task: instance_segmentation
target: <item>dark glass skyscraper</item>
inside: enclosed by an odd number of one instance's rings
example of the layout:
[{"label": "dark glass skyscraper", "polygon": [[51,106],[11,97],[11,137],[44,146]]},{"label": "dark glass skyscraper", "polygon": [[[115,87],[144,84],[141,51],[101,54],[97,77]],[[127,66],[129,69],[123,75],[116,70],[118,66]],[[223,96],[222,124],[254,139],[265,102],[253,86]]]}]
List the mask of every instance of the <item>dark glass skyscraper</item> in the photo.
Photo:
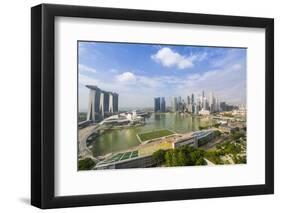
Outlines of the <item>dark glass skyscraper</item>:
[{"label": "dark glass skyscraper", "polygon": [[166,105],[165,98],[163,97],[159,98],[161,97],[158,97],[154,98],[154,112],[165,112],[166,110]]},{"label": "dark glass skyscraper", "polygon": [[117,93],[113,93],[113,112],[118,112],[118,94]]},{"label": "dark glass skyscraper", "polygon": [[160,110],[161,112],[165,112],[166,110],[166,104],[165,99],[163,96],[161,99]]},{"label": "dark glass skyscraper", "polygon": [[154,112],[159,112],[161,109],[161,103],[160,105],[161,100],[160,97],[156,97],[158,98],[154,98]]}]

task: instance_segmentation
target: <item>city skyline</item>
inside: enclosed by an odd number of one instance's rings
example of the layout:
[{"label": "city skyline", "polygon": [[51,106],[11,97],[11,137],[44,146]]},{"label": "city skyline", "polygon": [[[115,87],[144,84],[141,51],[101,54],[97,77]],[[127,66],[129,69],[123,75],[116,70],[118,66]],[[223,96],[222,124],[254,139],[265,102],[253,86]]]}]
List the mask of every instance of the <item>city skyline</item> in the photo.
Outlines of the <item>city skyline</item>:
[{"label": "city skyline", "polygon": [[106,90],[115,92],[119,94],[119,108],[136,108],[153,107],[155,97],[165,97],[168,106],[171,98],[180,96],[186,99],[187,95],[193,94],[197,97],[203,90],[209,92],[214,92],[219,99],[230,104],[246,104],[246,49],[238,48],[226,48],[206,47],[163,45],[134,44],[120,43],[85,42],[78,42],[79,60],[79,111],[86,111],[88,106],[88,99],[89,93],[85,85],[95,85]]},{"label": "city skyline", "polygon": [[[222,111],[228,111],[229,109],[238,108],[243,107],[241,108],[246,108],[246,105],[240,104],[242,105],[233,105],[228,103],[223,100],[221,100],[212,92],[207,93],[203,90],[202,93],[198,95],[190,94],[186,95],[185,97],[177,96],[170,98],[170,104],[166,105],[166,97],[155,97],[154,100],[154,112],[166,112],[167,108],[165,107],[170,107],[169,111],[170,110],[174,112],[189,112],[194,114],[198,114],[200,110],[205,110],[210,111],[210,113]],[[164,102],[164,107],[160,107],[162,106],[162,102]]]}]

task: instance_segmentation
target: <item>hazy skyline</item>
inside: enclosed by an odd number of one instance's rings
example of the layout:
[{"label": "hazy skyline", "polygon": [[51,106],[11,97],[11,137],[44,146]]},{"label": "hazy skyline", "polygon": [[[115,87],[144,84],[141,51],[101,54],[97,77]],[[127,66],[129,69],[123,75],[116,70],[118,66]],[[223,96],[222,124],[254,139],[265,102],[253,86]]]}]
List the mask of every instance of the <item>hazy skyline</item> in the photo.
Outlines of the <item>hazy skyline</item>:
[{"label": "hazy skyline", "polygon": [[104,90],[115,92],[119,93],[119,108],[130,107],[153,107],[153,97],[166,97],[168,106],[170,97],[176,96],[180,96],[184,99],[193,92],[196,96],[204,90],[208,96],[211,91],[221,101],[225,101],[232,104],[245,104],[246,100],[246,49],[242,48],[225,48],[193,46],[162,45],[92,42],[78,42],[79,71],[79,111],[86,111],[88,104],[88,89],[84,86],[88,84],[95,85]]}]

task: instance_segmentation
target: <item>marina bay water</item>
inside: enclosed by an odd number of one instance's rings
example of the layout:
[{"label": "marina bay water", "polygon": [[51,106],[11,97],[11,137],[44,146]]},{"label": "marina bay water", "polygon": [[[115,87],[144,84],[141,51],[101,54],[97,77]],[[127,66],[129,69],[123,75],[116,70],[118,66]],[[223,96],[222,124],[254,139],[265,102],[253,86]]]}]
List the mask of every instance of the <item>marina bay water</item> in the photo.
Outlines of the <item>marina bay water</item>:
[{"label": "marina bay water", "polygon": [[150,117],[145,119],[145,125],[133,127],[118,129],[107,130],[106,132],[97,137],[93,137],[88,139],[88,144],[92,146],[92,150],[95,157],[107,154],[108,153],[116,152],[124,150],[131,148],[140,144],[139,140],[138,140],[136,134],[140,133],[160,129],[169,129],[178,133],[186,133],[198,130],[200,126],[212,125],[212,119],[207,117],[193,116],[187,114],[173,113],[153,113]]}]

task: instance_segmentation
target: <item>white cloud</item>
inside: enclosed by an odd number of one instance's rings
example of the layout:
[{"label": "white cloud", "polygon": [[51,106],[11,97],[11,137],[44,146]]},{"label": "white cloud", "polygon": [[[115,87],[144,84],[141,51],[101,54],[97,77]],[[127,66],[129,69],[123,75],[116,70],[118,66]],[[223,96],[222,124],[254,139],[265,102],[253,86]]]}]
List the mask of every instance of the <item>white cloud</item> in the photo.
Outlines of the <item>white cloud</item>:
[{"label": "white cloud", "polygon": [[136,75],[135,77],[134,73],[130,72],[125,72],[121,74],[116,76],[116,80],[121,83],[134,83],[136,80]]},{"label": "white cloud", "polygon": [[180,54],[174,51],[167,47],[165,47],[160,49],[159,49],[156,54],[152,55],[151,56],[152,59],[157,62],[162,64],[165,67],[171,67],[175,66],[179,69],[185,69],[193,67],[195,61],[201,61],[203,60],[207,57],[207,53],[205,52],[201,54],[193,54],[189,56],[183,55]]},{"label": "white cloud", "polygon": [[79,64],[79,72],[87,72],[96,73],[96,70],[94,68],[81,64]]},{"label": "white cloud", "polygon": [[157,53],[151,56],[152,59],[157,62],[162,64],[163,66],[168,67],[176,66],[180,69],[188,68],[193,66],[192,60],[189,59],[184,56],[182,56],[178,53],[171,50],[170,48],[165,47],[161,49],[157,51]]},{"label": "white cloud", "polygon": [[180,70],[181,69],[189,68],[194,66],[192,60],[187,58],[182,58],[178,61],[177,66]]},{"label": "white cloud", "polygon": [[131,72],[125,72],[123,73],[115,76],[116,83],[115,84],[116,88],[120,88],[121,85],[124,90],[124,86],[129,86],[129,90],[131,90],[134,88],[142,88],[140,89],[149,88],[159,88],[163,87],[168,84],[178,84],[183,82],[183,79],[177,78],[178,77],[165,76],[155,77],[152,76],[150,77],[142,75],[137,75]]}]

